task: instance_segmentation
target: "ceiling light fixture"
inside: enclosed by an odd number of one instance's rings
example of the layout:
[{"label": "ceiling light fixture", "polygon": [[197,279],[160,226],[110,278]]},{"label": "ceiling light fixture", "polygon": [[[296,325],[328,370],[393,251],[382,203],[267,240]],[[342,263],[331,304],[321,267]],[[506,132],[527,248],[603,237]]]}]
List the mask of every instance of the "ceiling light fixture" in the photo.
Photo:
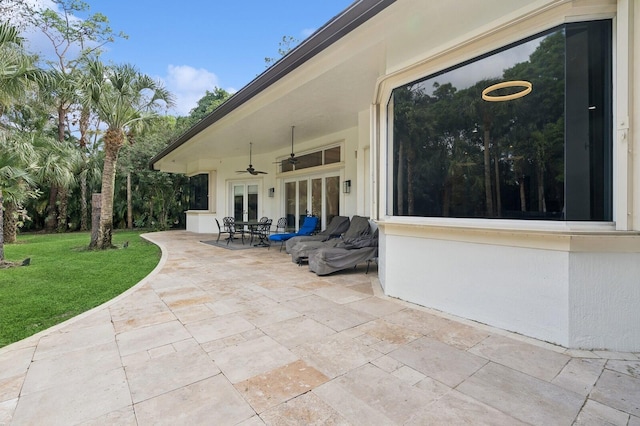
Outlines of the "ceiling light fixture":
[{"label": "ceiling light fixture", "polygon": [[[493,102],[500,102],[512,100],[520,98],[525,96],[532,91],[532,84],[527,81],[508,81],[492,85],[486,88],[482,92],[482,99],[486,101]],[[492,92],[499,89],[506,88],[510,88],[512,87],[520,87],[524,88],[524,89],[512,94],[506,95],[489,95],[488,93]]]}]

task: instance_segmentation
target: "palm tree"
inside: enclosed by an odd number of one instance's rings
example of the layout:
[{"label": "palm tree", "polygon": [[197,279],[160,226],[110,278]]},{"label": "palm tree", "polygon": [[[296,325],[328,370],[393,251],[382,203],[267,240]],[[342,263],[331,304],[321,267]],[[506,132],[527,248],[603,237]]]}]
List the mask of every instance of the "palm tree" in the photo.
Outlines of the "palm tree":
[{"label": "palm tree", "polygon": [[112,247],[113,213],[114,187],[118,155],[128,136],[139,131],[144,124],[157,117],[157,110],[162,106],[173,106],[172,95],[159,83],[154,81],[150,77],[139,72],[132,66],[127,64],[108,68],[97,60],[92,60],[88,66],[93,77],[91,88],[91,98],[93,106],[100,119],[106,124],[107,128],[103,138],[105,155],[102,178],[102,193],[99,228],[96,236],[92,235],[90,248],[106,249]]},{"label": "palm tree", "polygon": [[[80,169],[81,161],[80,154],[70,141],[59,141],[51,137],[43,137],[34,141],[38,161],[38,169],[34,176],[42,185],[49,185],[52,192],[63,193],[68,193],[70,188],[76,183],[76,171]],[[54,209],[53,212],[57,216],[53,218],[53,222],[57,224],[60,232],[66,231],[67,225],[66,201],[61,196],[59,210]]]},{"label": "palm tree", "polygon": [[[44,80],[46,76],[44,72],[33,65],[33,58],[26,53],[23,47],[23,41],[16,28],[6,23],[0,23],[0,115],[23,99],[34,83]],[[3,227],[4,219],[4,191],[13,205],[32,193],[33,188],[29,172],[32,162],[30,144],[11,137],[11,125],[7,127],[0,127],[0,169],[0,262],[4,261],[4,231]]]},{"label": "palm tree", "polygon": [[[77,90],[75,86],[76,79],[74,74],[78,73],[74,70],[54,69],[48,71],[49,79],[47,84],[42,87],[43,96],[50,105],[55,109],[57,118],[57,139],[60,145],[64,144],[69,136],[67,125],[68,118],[70,110],[77,103]],[[47,216],[45,222],[45,230],[52,231],[57,228],[61,228],[61,221],[63,230],[66,226],[66,207],[68,203],[68,188],[64,184],[60,185],[57,181],[51,181],[50,185],[49,202],[47,206]]]},{"label": "palm tree", "polygon": [[0,115],[2,115],[5,109],[17,102],[28,90],[33,82],[44,81],[46,76],[44,72],[33,65],[35,59],[28,55],[24,49],[23,42],[23,38],[19,34],[16,28],[6,23],[0,23]]},{"label": "palm tree", "polygon": [[2,206],[9,205],[8,214],[12,214],[21,203],[29,197],[35,197],[39,194],[30,172],[38,168],[35,161],[36,156],[31,142],[24,138],[16,137],[9,139],[7,132],[0,132],[0,262],[4,261],[4,214]]}]

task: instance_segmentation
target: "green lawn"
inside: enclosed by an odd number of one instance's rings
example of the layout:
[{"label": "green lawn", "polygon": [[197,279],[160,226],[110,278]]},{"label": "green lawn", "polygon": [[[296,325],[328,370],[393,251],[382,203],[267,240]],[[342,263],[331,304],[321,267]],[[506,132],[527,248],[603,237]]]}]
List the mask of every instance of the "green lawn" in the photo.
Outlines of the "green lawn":
[{"label": "green lawn", "polygon": [[[22,339],[57,324],[110,300],[134,285],[151,272],[158,263],[161,255],[159,248],[143,240],[138,231],[119,231],[113,234],[113,244],[120,248],[103,251],[91,251],[87,249],[90,239],[89,233],[78,233],[43,235],[21,235],[16,244],[5,245],[5,261],[21,261],[26,258],[32,259],[30,266],[0,269],[0,347]],[[128,241],[128,248],[123,248],[124,241]]]}]

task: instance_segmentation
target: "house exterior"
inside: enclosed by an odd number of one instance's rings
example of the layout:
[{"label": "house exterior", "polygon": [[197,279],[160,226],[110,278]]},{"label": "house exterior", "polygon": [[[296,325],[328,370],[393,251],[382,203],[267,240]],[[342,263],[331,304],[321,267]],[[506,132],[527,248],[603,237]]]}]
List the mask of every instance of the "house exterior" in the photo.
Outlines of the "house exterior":
[{"label": "house exterior", "polygon": [[[187,211],[187,230],[204,233],[217,232],[214,219],[229,216],[246,219],[287,217],[290,225],[297,228],[306,213],[319,214],[324,225],[335,214],[369,216],[380,228],[379,279],[387,295],[570,348],[640,351],[640,130],[640,6],[632,0],[359,0],[342,12],[151,160],[153,169],[196,176],[205,192],[200,208]],[[268,174],[241,173],[249,165]]]}]

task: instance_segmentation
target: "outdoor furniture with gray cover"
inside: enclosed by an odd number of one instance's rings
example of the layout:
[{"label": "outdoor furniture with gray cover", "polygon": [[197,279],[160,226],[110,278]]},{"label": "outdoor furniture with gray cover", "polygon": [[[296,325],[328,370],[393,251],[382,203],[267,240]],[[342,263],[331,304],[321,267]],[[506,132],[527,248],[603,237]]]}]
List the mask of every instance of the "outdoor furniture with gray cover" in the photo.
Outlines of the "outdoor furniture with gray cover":
[{"label": "outdoor furniture with gray cover", "polygon": [[312,251],[309,255],[309,270],[319,275],[326,275],[338,271],[354,267],[361,263],[368,262],[378,257],[378,229],[372,234],[366,235],[356,238],[348,240],[344,240],[334,247],[325,247]]},{"label": "outdoor furniture with gray cover", "polygon": [[300,242],[307,241],[326,241],[333,238],[336,238],[348,230],[350,223],[350,219],[346,216],[334,216],[329,223],[325,230],[314,235],[306,236],[296,236],[286,241],[285,246],[286,253],[291,253],[291,249]]},{"label": "outdoor furniture with gray cover", "polygon": [[300,265],[302,261],[308,258],[311,252],[321,248],[325,248],[334,247],[342,242],[358,238],[371,233],[371,228],[369,222],[369,218],[355,215],[350,220],[349,227],[340,238],[336,238],[325,241],[302,241],[295,245],[289,250],[292,257],[292,262]]},{"label": "outdoor furniture with gray cover", "polygon": [[290,239],[297,236],[305,236],[312,235],[314,232],[318,223],[318,216],[306,216],[302,225],[298,231],[293,233],[286,233],[272,234],[267,238],[271,241],[277,241],[281,242],[280,251],[281,251],[285,242]]}]

